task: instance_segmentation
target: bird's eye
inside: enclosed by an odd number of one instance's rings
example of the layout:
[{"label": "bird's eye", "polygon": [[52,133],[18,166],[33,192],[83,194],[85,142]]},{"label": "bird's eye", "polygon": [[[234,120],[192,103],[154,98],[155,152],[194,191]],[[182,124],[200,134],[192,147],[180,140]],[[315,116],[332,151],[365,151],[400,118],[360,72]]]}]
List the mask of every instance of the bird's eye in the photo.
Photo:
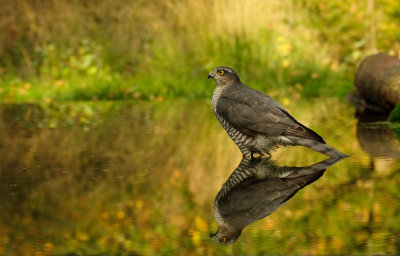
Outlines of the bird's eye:
[{"label": "bird's eye", "polygon": [[224,72],[223,70],[218,70],[217,74],[221,76],[225,73]]},{"label": "bird's eye", "polygon": [[225,236],[222,237],[218,240],[222,243],[225,243],[227,240]]}]

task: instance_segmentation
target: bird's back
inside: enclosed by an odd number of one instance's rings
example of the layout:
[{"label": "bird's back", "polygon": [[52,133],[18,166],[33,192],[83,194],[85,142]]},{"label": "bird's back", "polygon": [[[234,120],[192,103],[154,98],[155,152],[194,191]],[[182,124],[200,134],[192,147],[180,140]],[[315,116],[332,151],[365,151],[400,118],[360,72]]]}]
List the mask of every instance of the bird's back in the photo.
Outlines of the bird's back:
[{"label": "bird's back", "polygon": [[288,113],[286,109],[267,95],[261,92],[251,88],[241,83],[230,86],[220,93],[216,106],[217,113],[233,126],[243,133],[250,135],[255,135],[262,134],[266,136],[292,136],[301,137],[314,140],[321,143],[325,143],[321,136],[300,123]]}]

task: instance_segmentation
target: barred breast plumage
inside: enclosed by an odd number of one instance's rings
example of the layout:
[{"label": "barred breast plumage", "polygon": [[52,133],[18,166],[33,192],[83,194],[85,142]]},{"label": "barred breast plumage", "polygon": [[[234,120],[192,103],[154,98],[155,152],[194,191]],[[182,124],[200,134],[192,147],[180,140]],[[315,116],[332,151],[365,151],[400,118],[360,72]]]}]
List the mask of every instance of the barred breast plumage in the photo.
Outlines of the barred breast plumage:
[{"label": "barred breast plumage", "polygon": [[212,107],[217,119],[221,124],[222,126],[231,138],[239,148],[243,155],[249,158],[251,153],[250,145],[253,145],[254,141],[255,140],[251,137],[243,133],[236,129],[225,120],[222,116],[218,114],[217,109],[217,104],[220,97],[224,88],[220,87],[217,87],[214,92],[213,94],[212,101]]}]

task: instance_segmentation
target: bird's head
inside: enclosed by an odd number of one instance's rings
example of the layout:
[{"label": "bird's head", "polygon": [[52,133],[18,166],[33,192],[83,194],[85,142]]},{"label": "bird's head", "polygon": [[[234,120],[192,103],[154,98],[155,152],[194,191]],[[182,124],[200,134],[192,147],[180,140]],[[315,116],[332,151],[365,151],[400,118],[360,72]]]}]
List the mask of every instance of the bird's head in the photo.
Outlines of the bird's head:
[{"label": "bird's head", "polygon": [[224,226],[220,226],[215,234],[210,234],[210,237],[218,243],[224,245],[229,244],[237,240],[241,233],[242,229],[239,229],[237,230],[229,226],[222,225]]},{"label": "bird's head", "polygon": [[208,74],[208,78],[213,78],[217,85],[218,86],[228,86],[241,81],[240,80],[238,74],[231,68],[224,66],[220,66],[215,68]]}]

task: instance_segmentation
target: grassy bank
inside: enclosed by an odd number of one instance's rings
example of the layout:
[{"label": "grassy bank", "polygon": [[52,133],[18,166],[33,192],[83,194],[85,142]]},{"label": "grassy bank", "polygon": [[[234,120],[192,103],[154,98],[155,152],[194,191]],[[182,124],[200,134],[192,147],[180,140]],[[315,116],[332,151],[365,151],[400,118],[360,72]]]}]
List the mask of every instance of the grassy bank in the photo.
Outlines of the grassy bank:
[{"label": "grassy bank", "polygon": [[396,54],[399,48],[398,29],[396,25],[398,8],[395,1],[385,0],[374,1],[348,0],[337,3],[322,3],[313,0],[279,1],[228,1],[224,0],[148,1],[123,0],[119,1],[33,1],[27,0],[3,1],[0,19],[0,26],[3,32],[0,38],[0,102],[124,99],[159,99],[184,97],[193,98],[206,98],[211,96],[214,85],[206,80],[207,73],[217,65],[228,65],[236,69],[246,83],[258,89],[277,95],[286,95],[290,93],[291,97],[343,96],[352,89],[352,75],[357,64],[363,56],[378,49]]}]

